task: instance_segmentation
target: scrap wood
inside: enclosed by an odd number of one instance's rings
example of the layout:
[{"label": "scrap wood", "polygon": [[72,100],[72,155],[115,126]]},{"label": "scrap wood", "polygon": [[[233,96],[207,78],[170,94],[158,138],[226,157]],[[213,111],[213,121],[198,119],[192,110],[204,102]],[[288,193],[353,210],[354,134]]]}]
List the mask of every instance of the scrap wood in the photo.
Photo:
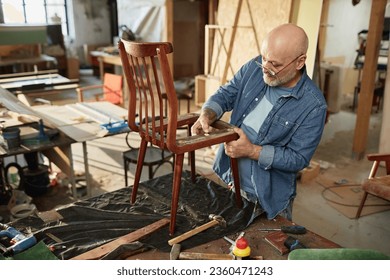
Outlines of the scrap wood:
[{"label": "scrap wood", "polygon": [[16,112],[12,111],[8,111],[7,114],[7,115],[16,120],[22,123],[26,123],[37,122],[41,119],[40,118],[36,116],[28,114],[23,114]]},{"label": "scrap wood", "polygon": [[102,257],[118,247],[118,246],[136,241],[143,237],[145,237],[165,226],[169,224],[171,220],[164,218],[160,220],[137,230],[121,237],[115,240],[98,247],[86,252],[72,258],[70,260],[91,260],[98,259]]},{"label": "scrap wood", "polygon": [[309,166],[300,171],[300,182],[303,183],[303,184],[308,182],[317,177],[320,173],[320,164],[315,161],[310,161],[310,162]]}]

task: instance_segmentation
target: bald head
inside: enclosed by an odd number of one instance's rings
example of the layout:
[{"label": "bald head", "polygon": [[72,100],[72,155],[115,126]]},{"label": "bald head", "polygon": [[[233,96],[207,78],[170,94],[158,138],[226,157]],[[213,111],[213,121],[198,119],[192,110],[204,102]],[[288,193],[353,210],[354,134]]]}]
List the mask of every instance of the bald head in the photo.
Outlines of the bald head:
[{"label": "bald head", "polygon": [[295,57],[301,54],[306,54],[308,47],[308,38],[304,30],[296,25],[290,23],[279,26],[270,31],[266,36],[263,42],[262,47],[262,51],[267,49],[267,50],[272,52],[276,56],[280,58]]},{"label": "bald head", "polygon": [[266,36],[261,47],[262,63],[266,70],[263,74],[264,81],[271,86],[279,86],[292,87],[297,83],[301,75],[301,69],[304,67],[306,59],[306,54],[308,47],[308,37],[303,29],[291,23],[278,26],[269,32]]}]

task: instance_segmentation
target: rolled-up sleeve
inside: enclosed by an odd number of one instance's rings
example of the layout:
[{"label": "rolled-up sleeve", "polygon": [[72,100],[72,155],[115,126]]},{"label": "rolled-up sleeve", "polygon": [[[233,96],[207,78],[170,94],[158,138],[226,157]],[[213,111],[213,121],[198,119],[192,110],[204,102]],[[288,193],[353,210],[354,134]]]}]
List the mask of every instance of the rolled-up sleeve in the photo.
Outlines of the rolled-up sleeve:
[{"label": "rolled-up sleeve", "polygon": [[203,104],[202,109],[206,109],[204,108],[210,109],[216,113],[217,117],[217,119],[220,119],[224,112],[223,111],[220,105],[216,102],[209,99],[206,103]]},{"label": "rolled-up sleeve", "polygon": [[258,162],[259,166],[263,168],[266,170],[270,169],[272,166],[273,161],[274,157],[275,150],[274,146],[270,145],[264,145],[259,155]]}]

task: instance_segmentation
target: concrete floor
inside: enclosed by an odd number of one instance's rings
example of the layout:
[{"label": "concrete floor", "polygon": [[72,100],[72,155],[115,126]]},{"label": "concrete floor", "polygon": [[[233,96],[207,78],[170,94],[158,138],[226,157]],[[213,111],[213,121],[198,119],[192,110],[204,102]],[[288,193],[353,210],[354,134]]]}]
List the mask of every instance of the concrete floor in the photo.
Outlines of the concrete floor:
[{"label": "concrete floor", "polygon": [[[324,187],[314,179],[304,184],[298,183],[297,197],[294,204],[293,221],[324,237],[333,241],[344,247],[374,249],[390,255],[390,211],[364,216],[357,220],[348,218],[329,205],[323,195]],[[352,159],[352,144],[356,115],[346,105],[340,112],[330,115],[329,121],[326,126],[322,140],[313,159],[321,164],[321,176],[335,183],[341,180],[345,182],[360,182],[368,176],[371,165],[366,159],[358,161]],[[95,195],[125,187],[123,169],[122,152],[126,150],[125,135],[117,135],[110,137],[88,142],[88,159],[93,181],[92,195]],[[381,120],[381,112],[377,113],[372,113],[370,125],[370,135],[367,152],[377,152]],[[197,152],[197,168],[199,173],[208,176],[212,176],[211,166],[213,161],[213,150],[207,149]],[[83,172],[83,160],[81,144],[76,143],[72,147],[76,171]],[[68,190],[65,195],[62,190],[58,190],[58,199],[54,199],[55,194],[51,196],[51,202],[46,207],[56,207],[72,201]],[[70,102],[76,102],[76,94],[71,92],[55,98],[50,97],[54,104],[64,104]],[[86,72],[82,72],[81,79],[81,84],[99,83],[99,80]],[[163,175],[170,171],[168,167],[158,171],[156,176]],[[131,186],[135,167],[130,166],[130,184]],[[133,134],[131,137],[135,144],[138,140],[138,134]],[[143,172],[142,180],[147,180],[147,171],[146,168]],[[200,109],[192,105],[193,110]]]},{"label": "concrete floor", "polygon": [[[390,211],[386,211],[354,219],[348,218],[330,206],[322,195],[324,188],[314,180],[307,185],[298,184],[298,194],[294,211],[294,221],[299,224],[303,224],[313,231],[345,247],[354,248],[359,248],[374,249],[390,255],[390,229],[389,225],[390,217]],[[314,157],[314,160],[327,163],[330,167],[326,169],[321,169],[321,176],[325,176],[328,180],[351,182],[360,183],[367,178],[372,164],[365,159],[358,161],[352,159],[352,149],[353,133],[355,126],[356,114],[348,110],[343,110],[338,113],[331,115],[328,123],[325,128],[322,140]],[[366,153],[373,153],[378,152],[378,147],[381,122],[381,113],[371,114],[369,137]],[[380,171],[383,175],[384,168]]]}]

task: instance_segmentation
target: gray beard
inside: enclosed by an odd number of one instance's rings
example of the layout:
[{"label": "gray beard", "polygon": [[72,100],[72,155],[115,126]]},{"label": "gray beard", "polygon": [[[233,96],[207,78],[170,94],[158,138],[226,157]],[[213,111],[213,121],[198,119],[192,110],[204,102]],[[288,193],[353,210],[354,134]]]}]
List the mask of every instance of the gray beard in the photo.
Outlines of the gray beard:
[{"label": "gray beard", "polygon": [[280,76],[272,77],[267,76],[264,72],[263,76],[264,82],[268,85],[272,87],[282,86],[287,83],[294,79],[296,75],[296,72],[294,71],[290,71],[284,76],[280,78],[278,77]]}]

